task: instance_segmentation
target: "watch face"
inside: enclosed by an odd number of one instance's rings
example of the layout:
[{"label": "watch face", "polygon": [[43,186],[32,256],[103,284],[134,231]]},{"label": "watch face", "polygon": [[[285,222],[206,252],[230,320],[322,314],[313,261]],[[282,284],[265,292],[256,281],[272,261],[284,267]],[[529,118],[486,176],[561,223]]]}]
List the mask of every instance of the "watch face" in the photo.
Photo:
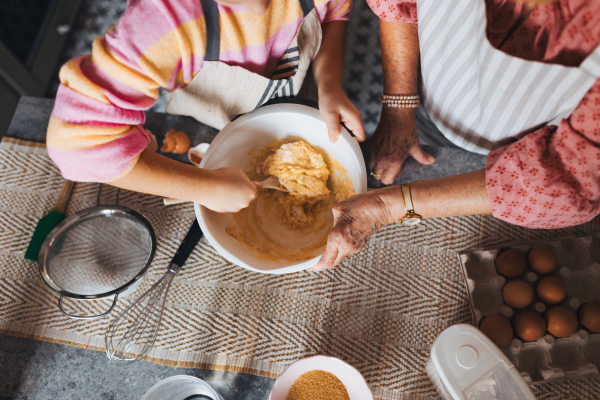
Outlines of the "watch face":
[{"label": "watch face", "polygon": [[403,225],[413,226],[419,224],[421,220],[421,218],[415,217],[406,217],[402,222]]}]

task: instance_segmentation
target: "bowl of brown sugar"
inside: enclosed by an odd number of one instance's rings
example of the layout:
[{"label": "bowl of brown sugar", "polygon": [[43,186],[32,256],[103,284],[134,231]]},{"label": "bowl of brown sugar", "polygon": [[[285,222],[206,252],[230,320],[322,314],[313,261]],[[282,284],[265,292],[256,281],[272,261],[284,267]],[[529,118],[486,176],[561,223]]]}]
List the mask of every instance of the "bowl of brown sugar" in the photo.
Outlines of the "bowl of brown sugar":
[{"label": "bowl of brown sugar", "polygon": [[341,360],[333,357],[315,356],[297,361],[288,367],[277,379],[271,391],[269,400],[373,400],[373,396],[363,376],[353,367]]}]

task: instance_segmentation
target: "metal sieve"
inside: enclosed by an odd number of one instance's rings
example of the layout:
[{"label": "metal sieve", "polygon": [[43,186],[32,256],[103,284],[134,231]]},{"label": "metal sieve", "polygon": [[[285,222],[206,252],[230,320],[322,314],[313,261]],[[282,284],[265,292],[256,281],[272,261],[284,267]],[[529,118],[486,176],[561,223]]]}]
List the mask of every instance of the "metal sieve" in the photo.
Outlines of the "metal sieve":
[{"label": "metal sieve", "polygon": [[[63,314],[69,317],[79,319],[90,319],[102,317],[110,313],[116,304],[119,294],[133,291],[148,268],[153,258],[156,248],[156,237],[153,229],[148,220],[141,214],[124,206],[112,205],[92,207],[76,213],[67,218],[49,234],[42,246],[39,257],[39,267],[42,278],[49,287],[59,294],[58,307]],[[95,300],[109,298],[114,296],[112,303],[107,311],[93,315],[75,315],[64,310],[63,303],[64,298],[79,300]]]}]

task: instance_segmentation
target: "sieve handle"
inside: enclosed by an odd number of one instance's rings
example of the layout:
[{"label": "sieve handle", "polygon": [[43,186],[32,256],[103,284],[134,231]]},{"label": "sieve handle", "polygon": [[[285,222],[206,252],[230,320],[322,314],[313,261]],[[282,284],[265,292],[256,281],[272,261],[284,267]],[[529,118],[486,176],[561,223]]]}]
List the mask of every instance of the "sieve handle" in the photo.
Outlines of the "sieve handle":
[{"label": "sieve handle", "polygon": [[108,315],[113,309],[115,307],[118,296],[118,294],[116,294],[112,303],[109,309],[105,312],[101,314],[89,316],[83,316],[70,314],[65,311],[62,306],[63,296],[64,295],[60,295],[58,302],[58,306],[61,312],[66,316],[70,318],[77,319],[81,319],[86,320],[99,318]]},{"label": "sieve handle", "polygon": [[192,225],[188,231],[185,237],[181,243],[176,253],[171,261],[171,265],[174,264],[180,267],[184,265],[189,256],[196,246],[202,237],[203,233],[201,229],[197,220],[195,219]]}]

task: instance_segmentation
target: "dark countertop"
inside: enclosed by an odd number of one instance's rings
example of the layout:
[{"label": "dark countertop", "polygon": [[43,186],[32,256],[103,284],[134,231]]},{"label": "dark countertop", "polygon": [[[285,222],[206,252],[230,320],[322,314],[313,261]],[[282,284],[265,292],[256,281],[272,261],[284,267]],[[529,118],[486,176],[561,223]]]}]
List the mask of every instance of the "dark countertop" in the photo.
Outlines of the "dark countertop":
[{"label": "dark countertop", "polygon": [[[126,367],[110,366],[105,355],[101,352],[53,343],[0,335],[0,400],[17,399],[82,399],[86,398],[103,399],[140,399],[149,388],[159,381],[173,375],[192,375],[207,381],[227,400],[267,400],[275,379],[253,376],[241,373],[170,367],[142,361]],[[438,159],[432,166],[421,166],[410,157],[395,184],[422,179],[433,179],[471,171],[485,167],[485,157],[459,149],[426,147]],[[35,141],[45,141],[46,130],[54,100],[28,97],[22,97],[6,136]],[[167,131],[172,128],[184,131],[189,135],[194,145],[203,142],[211,142],[217,131],[188,117],[148,112],[144,126],[156,135],[160,146]],[[369,176],[369,187],[379,187],[378,182]],[[169,155],[176,160],[185,161],[186,156]],[[363,152],[368,153],[368,145],[362,145]]]},{"label": "dark countertop", "polygon": [[163,379],[177,375],[190,375],[204,380],[227,400],[267,400],[275,380],[241,373],[184,368],[175,368],[144,361],[139,361],[129,366],[119,367],[109,364],[106,355],[102,352],[60,344],[0,335],[0,400],[18,399],[23,400],[81,400],[85,399],[104,400],[140,400],[148,389]]}]

